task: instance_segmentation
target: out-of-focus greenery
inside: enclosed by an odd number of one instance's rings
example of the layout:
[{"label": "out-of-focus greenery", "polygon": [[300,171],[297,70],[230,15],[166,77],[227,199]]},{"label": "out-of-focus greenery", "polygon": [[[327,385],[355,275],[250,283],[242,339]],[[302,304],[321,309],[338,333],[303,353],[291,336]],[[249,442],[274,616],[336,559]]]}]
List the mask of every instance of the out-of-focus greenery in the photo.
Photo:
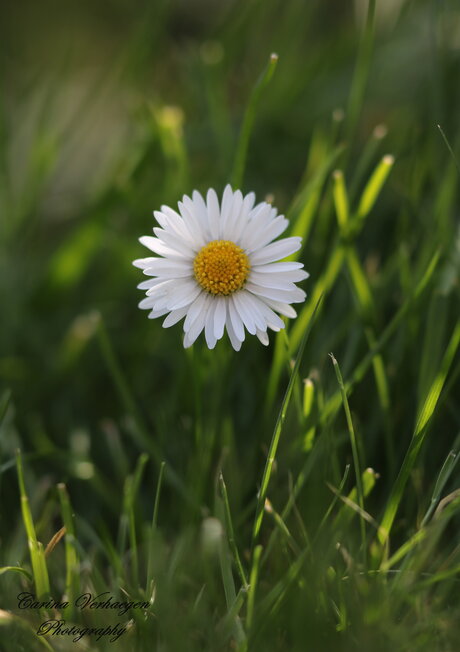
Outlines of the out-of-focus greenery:
[{"label": "out-of-focus greenery", "polygon": [[[284,0],[37,2],[6,3],[0,26],[0,565],[0,646],[1,650],[81,649],[66,637],[35,638],[34,631],[51,614],[18,611],[16,596],[21,590],[49,593],[56,599],[88,591],[153,601],[147,613],[131,610],[135,625],[117,644],[85,637],[88,649],[159,650],[457,650],[460,632],[457,470],[455,465],[460,433],[459,384],[460,240],[458,200],[460,9],[455,0],[335,0],[321,1]],[[138,310],[140,274],[130,261],[145,254],[136,239],[154,227],[152,211],[196,189],[222,188],[232,177],[245,110],[272,52],[280,57],[255,106],[241,190],[272,197],[275,206],[291,220],[291,233],[305,237],[300,257],[311,276],[304,284],[309,298],[285,333],[273,334],[269,350],[250,336],[237,354],[223,341],[211,352],[199,341],[190,352],[182,348],[180,325],[167,330]],[[102,627],[117,619],[112,614],[76,612],[61,617]],[[68,533],[45,558],[42,548],[65,523]],[[293,378],[284,423],[276,422],[289,377]],[[290,375],[306,327],[309,332],[297,375]],[[263,468],[274,452],[276,459],[269,475]],[[276,449],[270,442],[273,431],[281,437]]]}]

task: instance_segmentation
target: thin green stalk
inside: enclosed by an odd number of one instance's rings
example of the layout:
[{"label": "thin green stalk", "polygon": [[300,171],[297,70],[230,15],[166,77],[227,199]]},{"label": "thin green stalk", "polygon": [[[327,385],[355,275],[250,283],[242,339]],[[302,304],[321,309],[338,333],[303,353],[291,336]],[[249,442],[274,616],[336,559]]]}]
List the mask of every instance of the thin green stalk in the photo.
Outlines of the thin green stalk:
[{"label": "thin green stalk", "polygon": [[273,434],[262,479],[261,487],[259,492],[255,518],[253,529],[252,544],[254,545],[259,534],[263,518],[264,512],[265,501],[271,476],[273,464],[276,456],[277,450],[293,388],[308,337],[310,333],[318,310],[322,300],[322,296],[318,299],[300,344],[296,359],[278,417]]},{"label": "thin green stalk", "polygon": [[251,94],[244,117],[237,146],[231,180],[233,188],[240,188],[242,184],[244,173],[249,142],[254,123],[259,102],[263,91],[270,81],[275,70],[278,60],[278,55],[272,52],[267,66],[259,79],[256,83]]},{"label": "thin green stalk", "polygon": [[257,545],[254,550],[253,562],[251,570],[247,604],[247,614],[246,621],[247,631],[250,632],[253,622],[254,615],[255,597],[259,575],[260,562],[262,551],[262,545]]},{"label": "thin green stalk", "polygon": [[20,492],[22,516],[27,535],[33,575],[34,579],[37,597],[39,599],[50,595],[50,585],[43,544],[37,540],[36,533],[25,485],[21,454],[19,449],[16,455],[17,473]]},{"label": "thin green stalk", "polygon": [[456,156],[441,126],[438,123],[437,127],[440,132],[442,137],[447,148],[452,157],[458,172],[460,175],[460,166]]},{"label": "thin green stalk", "polygon": [[241,561],[235,539],[233,526],[226,486],[222,472],[219,473],[219,484],[223,501],[225,520],[229,546],[239,575],[244,589],[248,590],[248,584],[244,570]]},{"label": "thin green stalk", "polygon": [[[332,360],[338,383],[340,388],[347,424],[350,440],[355,471],[357,494],[359,508],[364,511],[364,494],[362,482],[362,473],[359,452],[359,446],[352,419],[346,392],[339,364],[331,352],[330,356]],[[366,532],[364,519],[360,517],[361,534],[363,554],[364,568],[366,565]]]},{"label": "thin green stalk", "polygon": [[147,582],[146,589],[148,593],[151,593],[152,588],[153,572],[154,548],[154,536],[157,528],[159,504],[163,477],[165,466],[165,462],[163,461],[160,466],[160,467],[155,496],[152,520],[149,537],[148,561],[147,564]]}]

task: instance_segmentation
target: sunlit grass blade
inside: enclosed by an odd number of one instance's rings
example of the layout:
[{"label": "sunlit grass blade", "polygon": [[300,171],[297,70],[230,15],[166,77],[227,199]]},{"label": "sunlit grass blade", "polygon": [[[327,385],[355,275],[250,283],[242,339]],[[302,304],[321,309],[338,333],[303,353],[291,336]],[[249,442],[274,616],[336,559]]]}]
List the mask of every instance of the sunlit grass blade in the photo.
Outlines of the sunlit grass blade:
[{"label": "sunlit grass blade", "polygon": [[399,547],[388,560],[386,560],[381,564],[380,569],[385,572],[392,568],[405,557],[416,548],[419,544],[423,542],[427,535],[427,531],[424,529],[420,529]]},{"label": "sunlit grass blade", "polygon": [[383,157],[371,176],[362,193],[355,216],[353,220],[353,229],[359,229],[361,223],[365,219],[372,209],[389,174],[394,163],[394,157],[388,154]]},{"label": "sunlit grass blade", "polygon": [[255,544],[259,533],[263,518],[265,503],[273,465],[275,459],[280,438],[287,410],[300,364],[307,340],[311,331],[315,317],[323,297],[319,297],[304,333],[297,355],[296,359],[282,404],[277,420],[269,449],[266,463],[259,492],[252,537],[252,543]]},{"label": "sunlit grass blade", "polygon": [[236,189],[241,187],[243,180],[249,142],[261,96],[264,89],[270,81],[276,68],[278,60],[278,55],[274,53],[270,55],[267,66],[259,79],[256,83],[251,94],[244,117],[237,146],[231,180],[232,186]]},{"label": "sunlit grass blade", "polygon": [[441,367],[428,392],[418,414],[412,440],[387,503],[379,531],[379,541],[383,546],[389,536],[394,519],[402,498],[405,487],[427,433],[427,428],[435,410],[450,367],[458,348],[460,341],[460,322],[458,322],[453,332],[442,361]]},{"label": "sunlit grass blade", "polygon": [[253,561],[251,569],[250,578],[247,601],[247,608],[246,623],[247,631],[250,632],[253,622],[254,616],[256,592],[259,576],[260,562],[262,551],[262,545],[257,545],[254,550]]},{"label": "sunlit grass blade", "polygon": [[27,535],[33,575],[37,597],[39,598],[49,596],[50,592],[50,586],[47,566],[44,551],[43,544],[38,541],[26,491],[22,463],[21,452],[17,450],[17,472],[20,492],[22,516]]},{"label": "sunlit grass blade", "polygon": [[33,578],[31,574],[25,569],[21,567],[15,566],[3,566],[5,567],[0,567],[0,575],[1,575],[7,572],[11,572],[18,573],[24,576],[29,582],[33,582]]},{"label": "sunlit grass blade", "polygon": [[343,172],[340,170],[336,170],[333,175],[333,195],[337,218],[340,230],[345,233],[349,217],[349,204],[348,195],[344,179]]}]

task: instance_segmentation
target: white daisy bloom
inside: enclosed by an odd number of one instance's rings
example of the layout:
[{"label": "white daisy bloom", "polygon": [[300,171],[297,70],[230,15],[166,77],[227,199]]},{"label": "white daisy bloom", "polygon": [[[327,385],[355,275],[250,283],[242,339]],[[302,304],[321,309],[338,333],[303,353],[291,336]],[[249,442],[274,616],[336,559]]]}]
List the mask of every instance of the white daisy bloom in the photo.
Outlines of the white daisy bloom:
[{"label": "white daisy bloom", "polygon": [[190,347],[204,329],[207,347],[213,349],[226,330],[234,349],[238,352],[245,337],[245,330],[258,337],[264,346],[268,344],[267,328],[278,331],[285,325],[279,314],[292,318],[297,314],[290,304],[305,301],[306,293],[294,284],[307,278],[308,274],[299,262],[277,262],[298,250],[301,245],[301,237],[291,237],[272,242],[288,227],[288,220],[265,201],[255,205],[255,196],[252,192],[243,197],[240,190],[233,191],[227,184],[220,205],[215,190],[209,188],[205,200],[197,190],[178,203],[179,213],[165,205],[153,213],[160,227],[153,228],[154,236],[142,236],[139,241],[157,255],[136,260],[132,263],[151,278],[139,284],[139,288],[146,291],[147,297],[140,302],[139,307],[150,311],[149,318],[166,317],[162,327],[169,327],[184,319],[184,347]]}]

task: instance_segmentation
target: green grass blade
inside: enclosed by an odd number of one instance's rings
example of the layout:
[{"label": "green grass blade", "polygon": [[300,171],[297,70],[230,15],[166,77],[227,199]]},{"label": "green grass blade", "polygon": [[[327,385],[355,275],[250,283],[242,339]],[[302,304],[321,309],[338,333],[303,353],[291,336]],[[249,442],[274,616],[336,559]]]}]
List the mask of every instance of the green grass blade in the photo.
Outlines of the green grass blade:
[{"label": "green grass blade", "polygon": [[152,519],[149,535],[148,560],[147,565],[147,576],[146,591],[150,594],[152,594],[153,573],[155,549],[154,545],[155,541],[155,534],[157,529],[160,498],[164,472],[165,462],[161,462],[156,490],[154,504]]},{"label": "green grass blade", "polygon": [[393,488],[379,530],[379,541],[383,545],[388,539],[395,516],[402,498],[403,492],[418,455],[418,453],[427,433],[427,427],[433,415],[450,368],[460,342],[460,321],[454,330],[443,358],[440,370],[433,382],[422,405],[417,418],[412,440]]},{"label": "green grass blade", "polygon": [[[375,344],[356,367],[349,380],[345,385],[347,396],[349,396],[354,387],[363,379],[373,361],[375,356],[382,350],[395,332],[400,323],[423,293],[431,280],[438,263],[440,254],[436,252],[427,267],[422,277],[415,288],[413,292],[399,309],[376,342]],[[338,392],[328,399],[320,416],[321,423],[325,423],[337,410],[341,403],[341,394],[339,390]]]},{"label": "green grass blade", "polygon": [[[364,492],[362,482],[362,474],[359,448],[360,448],[355,431],[344,384],[339,364],[331,352],[330,356],[332,360],[338,383],[340,388],[347,424],[350,440],[355,473],[357,494],[359,508],[364,511]],[[360,519],[361,527],[361,541],[365,566],[366,560],[366,535],[364,519]]]},{"label": "green grass blade", "polygon": [[252,563],[248,593],[247,604],[247,610],[246,623],[247,631],[250,632],[253,622],[255,606],[255,600],[256,592],[259,576],[260,562],[262,551],[262,545],[257,545],[254,550],[253,563]]},{"label": "green grass blade", "polygon": [[391,155],[385,155],[375,169],[363,191],[354,220],[353,228],[359,228],[359,226],[371,211],[389,174],[394,163],[394,157]]},{"label": "green grass blade", "polygon": [[267,459],[262,479],[261,487],[259,493],[253,530],[252,541],[254,545],[259,533],[263,518],[265,503],[273,465],[275,459],[280,438],[287,410],[305,346],[313,325],[316,314],[323,298],[319,297],[304,333],[297,355],[296,359],[278,417],[270,445]]},{"label": "green grass blade", "polygon": [[349,203],[347,191],[345,184],[343,172],[340,170],[336,170],[333,175],[333,196],[339,228],[343,234],[346,230],[349,217]]},{"label": "green grass blade", "polygon": [[445,485],[450,477],[458,461],[458,451],[451,450],[448,455],[442,466],[435,484],[429,507],[421,523],[421,529],[425,526],[431,518],[441,498],[441,495]]},{"label": "green grass blade", "polygon": [[244,589],[248,590],[248,584],[244,570],[241,561],[235,539],[233,524],[230,509],[226,485],[223,476],[222,472],[219,473],[219,483],[224,509],[225,520],[229,546],[239,575]]},{"label": "green grass blade", "polygon": [[242,184],[244,175],[247,154],[249,142],[261,96],[264,89],[270,81],[275,71],[278,60],[278,55],[274,53],[270,55],[268,64],[252,91],[244,117],[238,142],[233,169],[231,177],[231,182],[234,189],[240,188]]},{"label": "green grass blade", "polygon": [[347,123],[346,128],[348,136],[351,141],[355,132],[364,100],[365,91],[368,79],[371,61],[374,40],[376,0],[369,0],[366,23],[361,37],[349,98],[347,110]]},{"label": "green grass blade", "polygon": [[24,475],[23,470],[21,453],[18,449],[16,458],[17,466],[17,472],[20,492],[22,516],[27,535],[33,575],[37,597],[40,598],[50,595],[50,586],[45,556],[43,546],[37,539],[35,528],[25,487]]}]

